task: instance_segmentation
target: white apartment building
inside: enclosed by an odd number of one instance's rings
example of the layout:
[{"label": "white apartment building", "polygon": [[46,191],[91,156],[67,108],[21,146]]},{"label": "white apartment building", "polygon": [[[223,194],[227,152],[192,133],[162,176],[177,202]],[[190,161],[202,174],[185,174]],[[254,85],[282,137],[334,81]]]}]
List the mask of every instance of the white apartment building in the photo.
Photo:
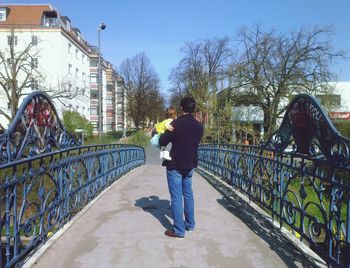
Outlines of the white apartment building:
[{"label": "white apartment building", "polygon": [[335,91],[334,94],[335,107],[334,111],[330,112],[329,114],[332,119],[337,120],[350,120],[350,82],[334,82]]},{"label": "white apartment building", "polygon": [[127,122],[126,117],[127,119],[126,108],[126,96],[125,92],[126,90],[124,80],[121,76],[118,75],[117,78],[115,95],[116,101],[116,119],[115,117],[116,123],[116,130],[118,131],[125,130],[126,126],[127,126]]},{"label": "white apartment building", "polygon": [[[89,119],[90,115],[90,60],[88,44],[82,35],[78,28],[74,28],[69,18],[62,16],[50,5],[12,5],[0,4],[0,52],[7,53],[10,42],[13,41],[13,45],[14,49],[20,51],[33,41],[33,53],[37,54],[34,60],[35,67],[42,76],[42,78],[32,82],[32,86],[25,89],[29,93],[33,90],[44,88],[54,91],[67,91],[77,95],[72,99],[52,99],[55,103],[57,111],[60,112],[65,109],[75,110],[85,117]],[[8,106],[5,96],[0,91],[0,107],[6,110]],[[0,117],[0,121],[4,122],[4,117]]]},{"label": "white apartment building", "polygon": [[[89,119],[93,126],[93,133],[98,134],[100,126],[99,119],[100,121],[99,114],[102,109],[102,114],[101,118],[102,122],[102,132],[107,132],[107,130],[113,130],[108,128],[107,126],[107,67],[108,69],[107,63],[102,57],[100,58],[101,76],[101,81],[99,81],[98,72],[98,66],[99,62],[98,55],[98,48],[94,46],[89,46],[90,56],[90,96],[89,100],[90,104],[90,112]],[[101,89],[102,94],[100,96],[99,91]],[[100,100],[101,102],[102,108],[100,108]],[[99,87],[99,82],[101,83],[100,88]]]}]

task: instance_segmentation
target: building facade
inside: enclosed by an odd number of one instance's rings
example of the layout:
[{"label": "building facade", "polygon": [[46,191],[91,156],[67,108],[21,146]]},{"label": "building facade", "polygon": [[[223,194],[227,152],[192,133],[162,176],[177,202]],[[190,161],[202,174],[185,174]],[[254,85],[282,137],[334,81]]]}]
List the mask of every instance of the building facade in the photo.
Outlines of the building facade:
[{"label": "building facade", "polygon": [[125,92],[126,90],[124,80],[122,76],[117,75],[117,79],[115,96],[116,100],[116,130],[119,131],[123,130],[123,131],[127,128],[127,124],[126,101],[126,96]]},{"label": "building facade", "polygon": [[[0,51],[6,55],[2,65],[0,61],[0,72],[6,73],[6,69],[13,61],[9,53],[11,47],[19,53],[24,50],[30,50],[29,58],[31,62],[30,75],[24,73],[16,78],[19,85],[29,77],[32,81],[24,86],[22,99],[33,90],[43,90],[51,96],[60,115],[65,110],[73,110],[78,112],[90,121],[94,128],[94,135],[99,132],[99,122],[100,100],[102,105],[102,132],[123,130],[125,126],[124,110],[125,106],[124,95],[124,88],[121,84],[122,78],[119,77],[112,64],[101,57],[101,80],[98,75],[99,57],[98,48],[89,44],[84,38],[79,29],[74,27],[70,19],[62,15],[50,5],[14,5],[0,4]],[[9,113],[10,109],[9,101],[1,87],[0,89],[0,109]],[[0,122],[6,127],[9,122],[5,117],[0,115]],[[102,95],[98,94],[101,88]]]},{"label": "building facade", "polygon": [[[12,47],[17,55],[28,48],[34,73],[32,76],[32,84],[24,87],[22,93],[29,93],[34,90],[43,89],[52,97],[57,109],[59,113],[66,109],[75,110],[87,118],[90,113],[90,108],[88,104],[89,97],[89,81],[90,63],[88,46],[87,42],[82,36],[78,28],[73,27],[69,18],[62,16],[50,5],[0,5],[0,13],[2,14],[0,24],[0,51],[7,53],[8,61],[12,61],[9,52],[9,48]],[[9,106],[3,92],[1,92],[0,107],[8,111]],[[21,80],[26,79],[26,74],[23,73],[17,77],[17,84],[23,84]],[[0,71],[4,73],[6,67],[2,63]],[[0,119],[4,122],[4,117]]]},{"label": "building facade", "polygon": [[[125,126],[125,119],[124,115],[125,105],[124,91],[125,91],[123,80],[118,74],[113,65],[102,57],[100,58],[101,80],[99,81],[98,71],[99,65],[98,48],[94,46],[90,46],[89,51],[90,49],[90,117],[89,119],[93,126],[94,134],[98,134],[100,126],[99,122],[100,102],[102,106],[102,132],[105,133],[124,130]],[[99,92],[100,88],[102,92],[101,96]]]}]

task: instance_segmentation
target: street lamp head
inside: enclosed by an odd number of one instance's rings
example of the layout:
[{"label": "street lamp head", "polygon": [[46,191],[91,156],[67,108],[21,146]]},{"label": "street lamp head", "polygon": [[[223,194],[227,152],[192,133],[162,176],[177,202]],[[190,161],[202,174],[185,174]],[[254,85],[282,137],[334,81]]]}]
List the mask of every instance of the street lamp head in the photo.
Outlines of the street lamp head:
[{"label": "street lamp head", "polygon": [[100,26],[98,26],[100,30],[104,30],[106,28],[106,24],[102,23],[100,24],[98,25]]}]

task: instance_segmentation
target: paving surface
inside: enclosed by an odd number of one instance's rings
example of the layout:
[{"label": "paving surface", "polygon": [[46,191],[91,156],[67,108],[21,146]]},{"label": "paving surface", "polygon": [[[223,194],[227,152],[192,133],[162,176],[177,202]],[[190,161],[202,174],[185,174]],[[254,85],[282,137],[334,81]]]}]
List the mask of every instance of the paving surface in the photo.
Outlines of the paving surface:
[{"label": "paving surface", "polygon": [[170,227],[172,220],[164,167],[161,167],[157,149],[149,148],[147,152],[147,159],[146,164],[132,172],[114,185],[69,227],[45,252],[32,266],[36,268],[43,267],[104,267],[196,267],[200,268],[211,267],[310,267],[314,265],[298,249],[280,234],[278,230],[269,229],[267,223],[238,197],[232,200],[224,196],[197,173],[193,178],[195,201],[196,221],[197,225],[194,232],[187,233],[184,241],[166,237],[163,232]]}]

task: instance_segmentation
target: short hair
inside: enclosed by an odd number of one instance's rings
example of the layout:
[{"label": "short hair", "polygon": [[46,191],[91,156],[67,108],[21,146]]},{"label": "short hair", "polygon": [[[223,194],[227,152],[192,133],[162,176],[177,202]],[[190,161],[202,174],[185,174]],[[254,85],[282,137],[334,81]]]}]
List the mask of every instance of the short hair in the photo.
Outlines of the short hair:
[{"label": "short hair", "polygon": [[191,97],[185,97],[181,100],[180,104],[183,111],[187,113],[194,113],[195,107],[196,107],[196,103],[194,99]]},{"label": "short hair", "polygon": [[166,115],[165,113],[166,118],[170,118],[175,119],[177,116],[177,112],[175,108],[171,107],[170,107],[166,109]]}]

